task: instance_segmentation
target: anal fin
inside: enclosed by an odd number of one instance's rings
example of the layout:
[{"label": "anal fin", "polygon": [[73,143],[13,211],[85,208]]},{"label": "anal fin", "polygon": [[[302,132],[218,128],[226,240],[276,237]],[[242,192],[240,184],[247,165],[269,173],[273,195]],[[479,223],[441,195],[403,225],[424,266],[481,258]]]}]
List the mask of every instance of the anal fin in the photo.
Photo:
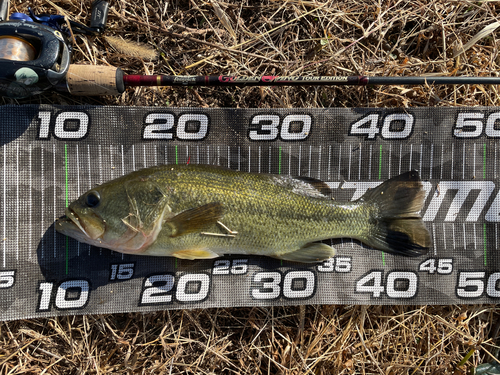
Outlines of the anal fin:
[{"label": "anal fin", "polygon": [[333,257],[336,253],[335,249],[330,246],[323,243],[310,243],[295,251],[283,254],[273,256],[273,257],[284,260],[296,262],[307,263],[314,263],[322,261]]},{"label": "anal fin", "polygon": [[184,250],[180,250],[173,253],[172,252],[172,256],[182,259],[194,260],[195,259],[211,259],[219,257],[220,256],[216,253],[210,250],[206,249],[188,249]]}]

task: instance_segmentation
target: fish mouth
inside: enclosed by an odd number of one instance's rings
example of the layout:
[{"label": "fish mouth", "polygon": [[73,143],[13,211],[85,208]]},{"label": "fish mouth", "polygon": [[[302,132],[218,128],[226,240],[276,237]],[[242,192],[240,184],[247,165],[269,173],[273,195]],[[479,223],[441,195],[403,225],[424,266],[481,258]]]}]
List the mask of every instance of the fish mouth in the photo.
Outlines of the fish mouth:
[{"label": "fish mouth", "polygon": [[75,225],[76,225],[79,230],[88,237],[90,238],[89,234],[87,233],[85,229],[82,225],[78,216],[73,210],[68,207],[65,209],[66,219],[69,220],[71,222]]},{"label": "fish mouth", "polygon": [[[95,240],[101,236],[104,232],[103,228],[93,228],[92,223],[87,223],[79,217],[77,213],[71,208],[67,207],[65,210],[65,216],[61,218],[56,221],[56,230],[61,233],[77,239],[82,239],[86,238],[91,240]],[[86,228],[87,225],[90,228]]]}]

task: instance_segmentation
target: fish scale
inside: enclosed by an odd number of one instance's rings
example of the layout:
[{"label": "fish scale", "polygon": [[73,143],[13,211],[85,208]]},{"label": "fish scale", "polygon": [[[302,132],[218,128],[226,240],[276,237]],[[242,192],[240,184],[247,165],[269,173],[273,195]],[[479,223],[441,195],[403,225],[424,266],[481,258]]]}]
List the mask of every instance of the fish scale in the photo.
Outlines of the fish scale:
[{"label": "fish scale", "polygon": [[[321,182],[266,174],[256,174],[203,165],[167,165],[140,170],[98,186],[83,195],[69,206],[66,218],[59,220],[55,229],[81,241],[127,253],[163,256],[174,256],[187,259],[212,258],[226,254],[254,254],[301,262],[314,262],[329,258],[335,254],[335,249],[318,241],[331,238],[348,237],[357,239],[377,249],[400,255],[415,256],[425,254],[430,244],[430,236],[418,213],[422,209],[424,194],[418,173],[413,171],[394,178],[369,191],[360,199],[354,202],[339,203],[318,192]],[[94,233],[94,238],[90,238],[86,233]]]}]

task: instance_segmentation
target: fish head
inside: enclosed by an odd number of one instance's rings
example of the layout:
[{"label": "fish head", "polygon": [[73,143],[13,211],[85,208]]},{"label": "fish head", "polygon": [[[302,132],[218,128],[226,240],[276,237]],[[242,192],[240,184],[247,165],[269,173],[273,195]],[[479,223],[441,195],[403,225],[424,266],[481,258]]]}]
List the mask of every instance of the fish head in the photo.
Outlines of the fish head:
[{"label": "fish head", "polygon": [[67,207],[65,211],[65,217],[58,219],[56,223],[56,230],[81,242],[100,247],[106,248],[125,253],[139,253],[144,251],[156,238],[161,229],[165,213],[170,211],[162,193],[144,179],[136,181],[115,181],[98,186],[88,191]]}]

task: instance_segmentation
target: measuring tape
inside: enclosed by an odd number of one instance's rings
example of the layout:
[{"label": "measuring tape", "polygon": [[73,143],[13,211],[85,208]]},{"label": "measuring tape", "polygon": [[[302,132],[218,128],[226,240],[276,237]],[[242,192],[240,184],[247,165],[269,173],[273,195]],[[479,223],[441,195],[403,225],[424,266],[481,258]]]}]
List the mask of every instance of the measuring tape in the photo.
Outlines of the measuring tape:
[{"label": "measuring tape", "polygon": [[[500,108],[430,108],[380,109],[376,108],[282,109],[213,109],[138,107],[43,106],[5,106],[0,108],[6,127],[0,138],[0,236],[0,318],[4,320],[44,316],[186,308],[315,304],[432,304],[497,303],[500,299],[500,256],[499,251],[500,193],[498,177],[500,173]],[[332,188],[335,201],[358,199],[368,189],[391,177],[412,169],[419,170],[426,193],[426,203],[421,214],[432,236],[433,244],[427,256],[418,258],[397,257],[369,249],[350,239],[327,241],[338,250],[335,257],[318,264],[300,264],[253,256],[229,256],[217,259],[192,261],[168,258],[125,255],[83,244],[55,232],[54,220],[63,215],[67,204],[95,185],[145,167],[161,164],[183,164],[187,163],[210,164],[251,172],[313,177],[326,182]]]}]

